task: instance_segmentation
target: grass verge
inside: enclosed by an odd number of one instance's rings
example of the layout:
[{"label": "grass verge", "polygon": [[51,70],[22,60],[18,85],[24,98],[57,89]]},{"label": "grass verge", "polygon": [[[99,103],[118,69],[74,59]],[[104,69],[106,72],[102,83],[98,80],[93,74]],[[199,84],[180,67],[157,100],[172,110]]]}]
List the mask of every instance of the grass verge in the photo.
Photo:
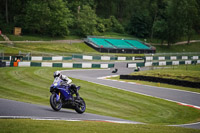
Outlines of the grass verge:
[{"label": "grass verge", "polygon": [[71,44],[63,43],[57,44],[59,43],[21,43],[23,44],[18,43],[16,45],[15,43],[13,47],[9,46],[6,44],[0,44],[0,49],[2,49],[6,55],[15,55],[19,53],[19,51],[26,52],[31,52],[32,55],[43,54],[47,54],[64,55],[72,55],[72,53],[86,53],[84,54],[91,53],[98,53],[95,50],[83,43],[77,43]]},{"label": "grass verge", "polygon": [[[95,84],[89,82],[76,79],[73,79],[73,81],[76,85],[80,85],[82,88],[80,91],[80,95],[85,99],[87,106],[87,112],[92,113],[120,118],[130,120],[154,124],[177,124],[190,123],[195,122],[200,120],[200,110],[184,106],[181,106],[176,103],[171,102],[159,99],[141,95],[113,88]],[[38,104],[49,105],[49,97],[50,95],[49,88],[53,81],[53,72],[59,68],[39,68],[35,67],[21,68],[11,68],[0,68],[0,74],[1,78],[0,83],[0,98],[4,98],[9,99],[26,102]]]},{"label": "grass verge", "polygon": [[185,52],[200,52],[200,42],[195,42],[197,43],[193,43],[181,45],[172,45],[169,47],[166,45],[155,45],[156,49],[156,52],[159,53],[170,53]]},{"label": "grass verge", "polygon": [[31,41],[45,41],[60,40],[68,40],[72,39],[70,40],[77,39],[81,39],[81,37],[76,36],[72,36],[58,37],[43,36],[37,35],[26,35],[18,36],[9,34],[8,36],[7,34],[8,38],[12,41],[28,41],[26,40]]},{"label": "grass verge", "polygon": [[113,123],[97,122],[77,122],[57,121],[41,121],[37,120],[21,119],[14,119],[8,120],[10,119],[3,120],[5,119],[0,119],[0,123],[1,133],[8,133],[6,132],[13,133],[22,133],[20,132],[27,133],[31,133],[40,132],[44,133],[55,132],[63,132],[84,133],[120,133],[124,132],[133,133],[180,133],[199,133],[199,130],[195,129],[190,129],[178,127],[161,126],[157,125],[150,125],[130,124],[117,124]]},{"label": "grass verge", "polygon": [[31,52],[32,55],[52,55],[69,55],[76,54],[101,55],[120,56],[144,56],[144,54],[129,54],[111,53],[100,53],[90,47],[84,43],[75,43],[71,44],[65,43],[48,43],[44,42],[46,43],[18,43],[13,45],[15,46],[9,46],[6,44],[0,44],[0,49],[3,50],[5,55],[16,55],[20,52],[18,51],[24,52],[26,53]]}]

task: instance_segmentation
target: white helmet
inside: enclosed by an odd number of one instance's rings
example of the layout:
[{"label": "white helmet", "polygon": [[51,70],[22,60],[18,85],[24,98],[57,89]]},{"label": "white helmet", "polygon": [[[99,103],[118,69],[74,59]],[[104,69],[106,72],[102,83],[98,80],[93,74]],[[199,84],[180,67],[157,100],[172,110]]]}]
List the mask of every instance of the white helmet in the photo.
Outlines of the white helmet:
[{"label": "white helmet", "polygon": [[53,76],[55,77],[53,78],[59,77],[61,73],[60,71],[55,71]]}]

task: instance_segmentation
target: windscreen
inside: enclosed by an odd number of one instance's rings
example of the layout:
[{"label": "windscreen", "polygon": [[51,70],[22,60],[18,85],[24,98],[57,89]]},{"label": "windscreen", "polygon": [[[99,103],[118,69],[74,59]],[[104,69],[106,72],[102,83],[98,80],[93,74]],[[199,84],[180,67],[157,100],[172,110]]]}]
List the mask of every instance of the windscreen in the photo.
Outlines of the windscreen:
[{"label": "windscreen", "polygon": [[55,78],[53,83],[58,83],[59,80],[60,82],[60,78],[58,77]]}]

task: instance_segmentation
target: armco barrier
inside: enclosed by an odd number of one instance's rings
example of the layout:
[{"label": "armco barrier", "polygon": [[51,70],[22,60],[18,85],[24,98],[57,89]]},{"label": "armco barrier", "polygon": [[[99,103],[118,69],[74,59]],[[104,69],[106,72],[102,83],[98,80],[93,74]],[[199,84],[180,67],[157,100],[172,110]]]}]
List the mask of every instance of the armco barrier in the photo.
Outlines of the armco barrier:
[{"label": "armco barrier", "polygon": [[[95,64],[91,63],[59,63],[43,62],[19,62],[18,65],[18,67],[55,67],[70,68],[113,68],[114,66],[114,64],[107,64],[103,63],[101,64],[93,63]],[[10,62],[6,62],[6,66],[13,66]]]},{"label": "armco barrier", "polygon": [[32,56],[31,59],[33,61],[42,61],[44,59],[42,57]]},{"label": "armco barrier", "polygon": [[[109,56],[98,56],[82,55],[74,55],[66,57],[62,56],[58,56],[48,57],[37,56],[27,57],[23,57],[23,60],[26,61],[45,61],[50,60],[55,61],[70,60],[74,59],[89,60],[123,60],[121,61],[130,60],[138,60],[138,59],[142,60],[145,58],[143,57],[123,57],[119,56],[121,57]],[[0,57],[1,60],[11,60],[11,57]]]},{"label": "armco barrier", "polygon": [[185,61],[166,61],[152,62],[147,62],[143,63],[145,62],[133,63],[127,63],[127,67],[129,68],[140,67],[145,67],[143,66],[147,67],[154,66],[159,66],[174,65],[180,65],[195,64],[200,64],[200,60],[187,60]]},{"label": "armco barrier", "polygon": [[0,59],[0,67],[6,67],[6,62],[2,62]]},{"label": "armco barrier", "polygon": [[18,65],[20,67],[29,67],[31,64],[31,62],[19,62]]},{"label": "armco barrier", "polygon": [[120,75],[120,79],[127,79],[131,80],[129,79],[136,80],[148,81],[152,82],[165,83],[175,85],[187,87],[196,88],[200,88],[200,82],[193,82],[181,80],[174,79],[170,79],[155,77],[148,76],[136,75]]},{"label": "armco barrier", "polygon": [[[100,56],[94,55],[96,56],[88,55],[74,55],[70,56],[61,56],[45,57],[40,56],[24,57],[23,58],[24,62],[25,60],[34,61],[42,61],[51,60],[55,61],[70,60],[74,59],[89,60],[123,60],[121,61],[130,60],[144,60],[148,62],[149,61],[167,61],[184,60],[199,60],[200,58],[200,56],[194,55],[196,56],[145,56],[147,57],[141,56],[137,56],[133,57],[129,56],[128,57],[118,56],[120,57],[114,56]],[[11,60],[11,56],[7,57],[0,57],[1,60]]]}]

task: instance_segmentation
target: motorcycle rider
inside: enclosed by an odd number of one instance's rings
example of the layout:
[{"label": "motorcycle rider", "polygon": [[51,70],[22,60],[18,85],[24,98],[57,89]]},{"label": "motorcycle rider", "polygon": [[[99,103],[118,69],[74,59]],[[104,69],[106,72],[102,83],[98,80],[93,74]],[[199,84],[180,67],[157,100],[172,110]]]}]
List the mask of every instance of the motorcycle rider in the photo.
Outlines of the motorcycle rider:
[{"label": "motorcycle rider", "polygon": [[60,71],[55,71],[53,77],[54,75],[54,80],[57,76],[58,77],[63,81],[64,81],[64,85],[70,85],[70,88],[69,88],[72,93],[75,93],[77,98],[79,98],[79,94],[78,94],[76,86],[73,84],[72,85],[72,80],[65,75],[62,75]]}]

